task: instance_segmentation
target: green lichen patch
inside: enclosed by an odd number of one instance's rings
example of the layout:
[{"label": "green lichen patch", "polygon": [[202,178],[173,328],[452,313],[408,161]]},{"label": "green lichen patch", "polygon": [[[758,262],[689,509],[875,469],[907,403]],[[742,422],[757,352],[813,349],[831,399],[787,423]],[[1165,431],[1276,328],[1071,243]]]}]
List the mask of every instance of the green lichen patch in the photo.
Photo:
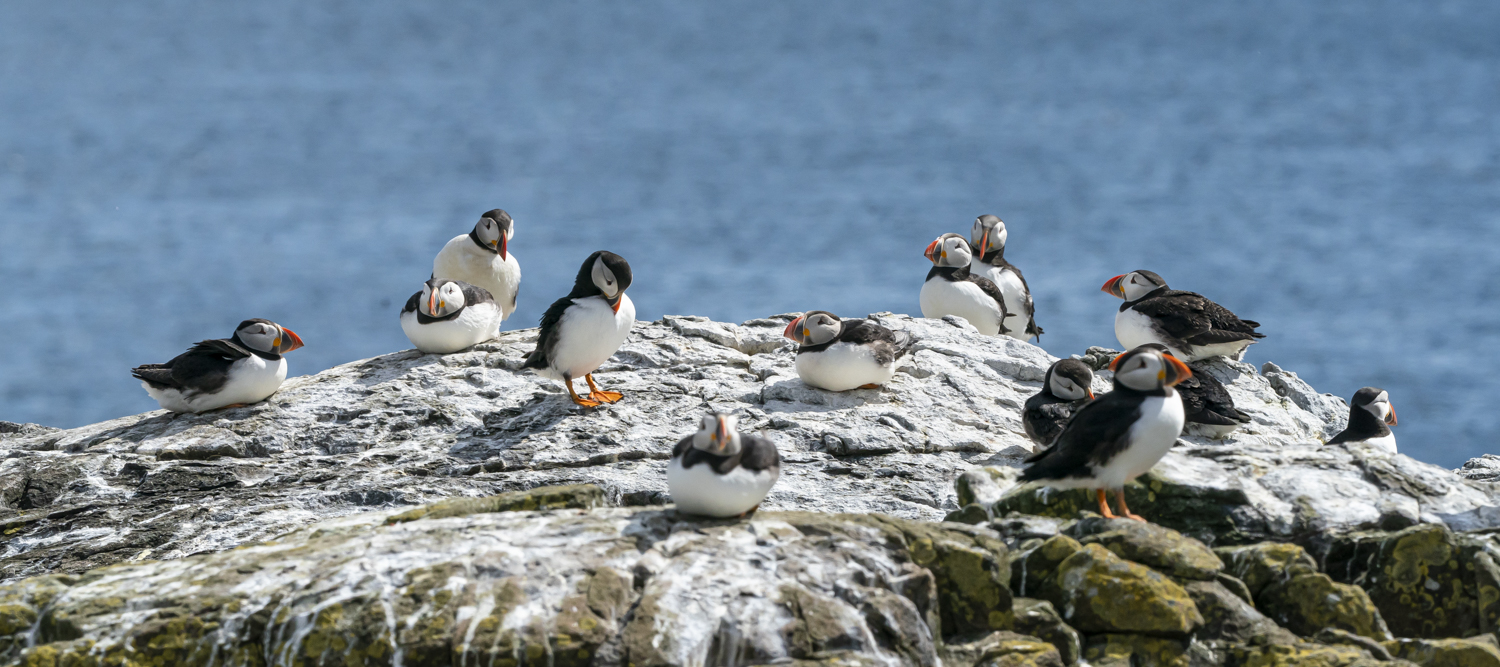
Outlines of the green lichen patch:
[{"label": "green lichen patch", "polygon": [[1388,667],[1390,663],[1380,661],[1362,650],[1349,646],[1328,646],[1304,643],[1289,645],[1269,645],[1265,646],[1231,645],[1224,650],[1225,664],[1231,667]]},{"label": "green lichen patch", "polygon": [[1464,639],[1398,639],[1383,644],[1393,657],[1408,660],[1424,667],[1500,667],[1500,652],[1493,643]]},{"label": "green lichen patch", "polygon": [[788,583],[780,587],[780,603],[787,607],[795,620],[786,632],[789,654],[795,659],[804,659],[830,651],[859,650],[864,648],[863,633],[858,618],[846,613],[844,608],[838,601],[815,592],[795,583]]},{"label": "green lichen patch", "polygon": [[1025,596],[1035,596],[1040,594],[1041,586],[1056,572],[1057,566],[1070,556],[1082,549],[1082,545],[1072,538],[1065,535],[1057,535],[1047,540],[1031,550],[1020,555],[1016,567],[1012,568],[1011,587],[1017,594]]},{"label": "green lichen patch", "polygon": [[1013,607],[1015,622],[1014,630],[1024,635],[1038,638],[1049,643],[1056,649],[1064,664],[1074,664],[1081,656],[1081,638],[1077,631],[1066,624],[1051,603],[1044,600],[1025,598],[1016,598]]},{"label": "green lichen patch", "polygon": [[1378,610],[1363,590],[1355,586],[1335,582],[1326,575],[1319,573],[1305,573],[1296,575],[1285,581],[1268,585],[1256,600],[1258,608],[1281,626],[1304,637],[1311,637],[1324,628],[1337,628],[1377,640],[1388,639],[1390,634]]},{"label": "green lichen patch", "polygon": [[1227,573],[1243,582],[1253,598],[1258,600],[1262,591],[1270,584],[1285,581],[1293,575],[1318,572],[1317,562],[1298,545],[1282,543],[1267,542],[1245,546],[1219,548],[1214,551],[1224,564]]},{"label": "green lichen patch", "polygon": [[1150,665],[1154,667],[1189,667],[1192,663],[1189,654],[1189,643],[1184,640],[1129,634],[1107,634],[1090,637],[1084,648],[1085,659],[1094,667],[1133,667],[1137,665]]},{"label": "green lichen patch", "polygon": [[456,498],[441,501],[395,515],[385,520],[388,525],[426,519],[450,518],[475,514],[520,511],[534,511],[556,509],[587,509],[605,506],[603,489],[589,484],[574,485],[550,486],[480,498]]},{"label": "green lichen patch", "polygon": [[1174,577],[1197,580],[1211,580],[1223,569],[1219,558],[1204,544],[1173,530],[1158,525],[1126,519],[1108,519],[1092,517],[1079,521],[1069,528],[1068,534],[1076,538],[1083,544],[1097,543],[1123,558],[1149,567]]},{"label": "green lichen patch", "polygon": [[1364,589],[1386,618],[1392,631],[1398,636],[1435,638],[1467,636],[1496,628],[1489,619],[1500,613],[1500,590],[1476,569],[1476,559],[1484,551],[1474,539],[1452,533],[1447,527],[1439,524],[1422,524],[1396,532],[1363,532],[1342,536],[1334,542],[1325,560],[1327,573],[1342,582],[1357,585]]},{"label": "green lichen patch", "polygon": [[1050,601],[1063,615],[1070,625],[1085,633],[1118,633],[1173,637],[1185,637],[1204,621],[1192,600],[1181,586],[1161,574],[1141,565],[1123,560],[1098,544],[1090,544],[1068,556],[1041,586],[1042,597]]}]

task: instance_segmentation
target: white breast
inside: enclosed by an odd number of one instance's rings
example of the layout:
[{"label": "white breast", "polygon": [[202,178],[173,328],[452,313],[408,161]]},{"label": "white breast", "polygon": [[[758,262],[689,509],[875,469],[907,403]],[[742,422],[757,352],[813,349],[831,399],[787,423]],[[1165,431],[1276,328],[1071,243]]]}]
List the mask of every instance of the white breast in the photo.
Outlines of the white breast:
[{"label": "white breast", "polygon": [[1128,438],[1129,444],[1104,466],[1094,469],[1094,476],[1100,488],[1121,488],[1127,482],[1151,469],[1170,449],[1175,443],[1184,426],[1185,415],[1180,395],[1170,389],[1166,397],[1148,396],[1141,406],[1141,415],[1129,431]]},{"label": "white breast", "polygon": [[519,265],[514,255],[508,253],[503,261],[498,254],[489,252],[477,246],[467,234],[452,238],[434,259],[432,274],[434,278],[464,282],[487,290],[500,308],[503,318],[508,318],[514,310],[521,276]]},{"label": "white breast", "polygon": [[1030,321],[1030,315],[1027,305],[1028,292],[1020,278],[1013,271],[976,261],[971,264],[971,271],[976,275],[987,278],[997,285],[1005,301],[1006,310],[1009,314],[1004,321],[1009,332],[1007,335],[1022,340],[1028,340],[1031,336],[1025,332]]},{"label": "white breast", "polygon": [[1131,308],[1127,308],[1118,312],[1115,319],[1115,332],[1118,340],[1124,350],[1128,351],[1145,344],[1154,343],[1166,345],[1172,350],[1173,354],[1182,359],[1188,359],[1186,352],[1172,347],[1156,330],[1154,321],[1150,317]]},{"label": "white breast", "polygon": [[416,348],[422,352],[442,354],[456,352],[493,338],[503,318],[502,312],[495,304],[487,302],[464,308],[454,319],[419,324],[417,311],[403,312],[400,318],[402,329]]},{"label": "white breast", "polygon": [[796,354],[796,369],[800,377],[807,385],[832,391],[846,391],[870,384],[884,385],[894,377],[896,361],[884,365],[877,363],[875,351],[867,346],[840,341],[819,352],[804,352]]},{"label": "white breast", "polygon": [[190,389],[180,391],[176,389],[156,390],[144,381],[142,385],[151,397],[155,399],[163,409],[175,412],[188,412],[197,413],[237,404],[252,404],[266,399],[277,390],[285,379],[287,368],[285,357],[271,361],[252,355],[232,363],[228,372],[228,382],[216,393],[204,393]]},{"label": "white breast", "polygon": [[968,281],[949,281],[939,277],[934,277],[924,283],[920,295],[920,303],[923,317],[937,319],[949,315],[963,317],[981,333],[992,336],[998,334],[1001,314],[998,304],[978,286]]},{"label": "white breast", "polygon": [[1368,439],[1358,442],[1346,443],[1346,446],[1368,448],[1380,453],[1389,454],[1394,454],[1398,453],[1396,439],[1394,433],[1389,433],[1387,435]]},{"label": "white breast", "polygon": [[557,324],[558,340],[548,357],[549,368],[537,370],[543,376],[558,380],[581,377],[594,371],[614,354],[625,341],[635,320],[635,310],[628,296],[622,294],[619,312],[614,312],[603,297],[597,296],[574,299]]},{"label": "white breast", "polygon": [[711,517],[730,517],[740,515],[762,503],[780,474],[769,470],[753,472],[739,467],[724,475],[716,474],[709,465],[701,462],[688,469],[682,468],[680,456],[669,461],[667,473],[669,490],[673,501],[680,512]]}]

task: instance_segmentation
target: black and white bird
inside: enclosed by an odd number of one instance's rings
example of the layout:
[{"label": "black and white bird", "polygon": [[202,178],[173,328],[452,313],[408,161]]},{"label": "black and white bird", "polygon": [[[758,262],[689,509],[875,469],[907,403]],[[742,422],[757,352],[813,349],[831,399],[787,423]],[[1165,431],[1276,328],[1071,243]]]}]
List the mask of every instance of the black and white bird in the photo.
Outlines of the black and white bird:
[{"label": "black and white bird", "polygon": [[1005,224],[997,216],[985,214],[977,218],[971,230],[970,241],[973,257],[969,268],[973,275],[987,278],[997,286],[1003,295],[1007,315],[1004,325],[1006,335],[1023,340],[1039,337],[1044,331],[1036,325],[1033,299],[1025,279],[1020,270],[1005,260],[1004,255],[1008,234]]},{"label": "black and white bird", "polygon": [[1023,427],[1028,437],[1035,443],[1043,447],[1051,445],[1074,413],[1088,401],[1095,398],[1091,388],[1094,377],[1092,369],[1082,361],[1074,359],[1062,359],[1051,365],[1044,376],[1042,390],[1025,402],[1022,414]]},{"label": "black and white bird", "polygon": [[703,418],[698,432],[683,439],[674,447],[667,470],[668,486],[673,501],[680,512],[711,517],[731,517],[744,515],[757,509],[779,477],[781,461],[775,444],[765,437],[741,434],[736,429],[736,417],[723,413],[714,413]]},{"label": "black and white bird", "polygon": [[454,237],[440,251],[433,261],[432,278],[463,282],[487,290],[502,312],[502,319],[507,318],[515,311],[521,275],[520,268],[515,256],[508,252],[508,242],[514,237],[514,220],[505,210],[495,209],[485,213],[468,234]]},{"label": "black and white bird", "polygon": [[920,305],[924,317],[937,319],[950,315],[963,317],[982,334],[991,336],[1010,333],[1003,325],[1009,315],[1001,290],[989,279],[972,274],[969,268],[972,256],[968,243],[961,235],[951,233],[940,236],[929,245],[924,254],[934,265],[926,279],[920,293]]},{"label": "black and white bird", "polygon": [[[575,404],[594,408],[602,403],[615,403],[624,397],[618,392],[600,391],[590,375],[614,354],[625,341],[635,321],[635,309],[626,292],[632,281],[631,268],[624,258],[607,251],[597,251],[589,256],[581,266],[571,292],[551,305],[541,319],[539,336],[536,348],[528,357],[523,367],[535,370],[538,375],[563,382]],[[573,385],[573,380],[583,376],[590,389],[588,398],[579,397]]]},{"label": "black and white bird", "polygon": [[277,391],[286,377],[287,365],[284,355],[303,346],[303,341],[292,331],[266,319],[251,319],[240,322],[232,338],[201,341],[165,364],[146,364],[133,369],[132,374],[163,409],[180,413],[198,413],[228,407],[238,407],[262,401]]},{"label": "black and white bird", "polygon": [[1123,488],[1126,483],[1149,470],[1170,450],[1184,427],[1184,406],[1173,386],[1192,376],[1191,370],[1178,359],[1148,348],[1138,348],[1117,356],[1110,367],[1114,374],[1113,390],[1081,407],[1048,449],[1038,452],[1026,460],[1033,464],[1022,472],[1021,480],[1038,481],[1056,488],[1090,488],[1096,491],[1101,514],[1108,518],[1115,517],[1108,504],[1105,489],[1116,489],[1121,516],[1145,521],[1130,511],[1126,503]]},{"label": "black and white bird", "polygon": [[1127,351],[1149,343],[1158,343],[1166,346],[1181,360],[1191,362],[1221,355],[1239,360],[1247,346],[1266,336],[1255,330],[1260,323],[1241,319],[1224,307],[1196,293],[1170,289],[1160,276],[1150,271],[1139,270],[1112,278],[1103,285],[1102,290],[1124,300],[1115,320],[1115,332],[1120,343]]},{"label": "black and white bird", "polygon": [[403,331],[418,350],[428,353],[446,354],[459,351],[493,338],[504,317],[503,313],[487,290],[463,282],[434,278],[424,283],[422,290],[412,295],[401,311],[400,320]]},{"label": "black and white bird", "polygon": [[[1181,382],[1174,387],[1182,398],[1184,406],[1186,423],[1203,434],[1215,438],[1221,438],[1253,420],[1249,415],[1237,409],[1226,387],[1216,378],[1201,369],[1194,369],[1193,376]],[[1143,346],[1168,354],[1173,354],[1166,346],[1157,342]]]},{"label": "black and white bird", "polygon": [[1389,427],[1397,425],[1397,416],[1386,391],[1375,387],[1365,387],[1357,391],[1350,402],[1350,415],[1348,424],[1344,430],[1329,440],[1327,444],[1364,444],[1391,454],[1397,453],[1397,445],[1395,435]]},{"label": "black and white bird", "polygon": [[909,353],[917,340],[910,334],[891,330],[869,319],[843,320],[827,311],[812,311],[793,320],[785,329],[784,336],[799,345],[795,357],[798,375],[807,385],[831,391],[845,391],[858,388],[875,389],[887,383],[895,376],[897,361]]}]

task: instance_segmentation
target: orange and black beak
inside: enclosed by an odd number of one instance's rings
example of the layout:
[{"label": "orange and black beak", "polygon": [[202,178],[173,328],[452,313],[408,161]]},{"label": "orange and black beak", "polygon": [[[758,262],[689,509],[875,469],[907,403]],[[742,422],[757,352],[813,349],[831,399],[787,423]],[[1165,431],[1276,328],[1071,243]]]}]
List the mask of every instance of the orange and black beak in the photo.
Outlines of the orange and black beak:
[{"label": "orange and black beak", "polygon": [[281,330],[283,335],[281,343],[278,347],[278,353],[283,354],[302,348],[304,344],[300,337],[292,330],[282,327]]},{"label": "orange and black beak", "polygon": [[981,239],[979,258],[982,259],[987,256],[992,230],[987,228]]},{"label": "orange and black beak", "polygon": [[716,431],[716,440],[722,450],[727,444],[729,439],[728,434],[728,424],[726,418],[721,416],[717,418],[718,424]]},{"label": "orange and black beak", "polygon": [[1393,405],[1387,402],[1389,413],[1386,418],[1385,423],[1391,426],[1395,426],[1398,422],[1396,412]]},{"label": "orange and black beak", "polygon": [[1108,293],[1118,298],[1125,299],[1125,294],[1122,285],[1122,281],[1126,274],[1122,274],[1114,277],[1109,280],[1101,287],[1101,291]]},{"label": "orange and black beak", "polygon": [[802,336],[800,336],[798,331],[804,318],[798,317],[793,320],[786,328],[784,332],[784,337],[793,341],[800,345],[802,340]]},{"label": "orange and black beak", "polygon": [[502,229],[502,232],[498,242],[499,246],[499,254],[502,259],[503,260],[507,259],[508,245],[508,240]]},{"label": "orange and black beak", "polygon": [[620,308],[623,300],[624,293],[623,290],[612,299],[607,299],[607,301],[610,305],[614,313],[618,314]]},{"label": "orange and black beak", "polygon": [[924,252],[924,256],[930,261],[936,264],[937,260],[935,252],[939,244],[939,240],[935,240],[929,244]]},{"label": "orange and black beak", "polygon": [[436,311],[437,291],[435,290],[430,293],[427,315],[431,317],[436,317],[437,315]]},{"label": "orange and black beak", "polygon": [[1085,387],[1086,397],[1089,400],[1094,400],[1095,396],[1091,389]]},{"label": "orange and black beak", "polygon": [[1165,362],[1162,379],[1164,386],[1174,386],[1192,377],[1193,373],[1187,365],[1172,355],[1161,355]]}]

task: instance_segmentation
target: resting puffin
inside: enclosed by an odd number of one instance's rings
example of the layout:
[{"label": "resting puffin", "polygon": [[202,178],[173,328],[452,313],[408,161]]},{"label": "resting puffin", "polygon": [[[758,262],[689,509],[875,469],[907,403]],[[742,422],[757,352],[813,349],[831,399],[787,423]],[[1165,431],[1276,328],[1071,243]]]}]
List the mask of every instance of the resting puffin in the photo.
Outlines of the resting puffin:
[{"label": "resting puffin", "polygon": [[421,290],[410,297],[400,315],[401,328],[416,348],[422,352],[442,354],[456,352],[493,338],[504,317],[503,313],[487,290],[467,283],[434,278],[426,282]]},{"label": "resting puffin", "polygon": [[454,237],[442,249],[434,259],[431,277],[467,283],[487,290],[501,310],[503,319],[508,317],[515,311],[521,275],[519,265],[515,257],[508,252],[508,241],[514,236],[514,220],[505,210],[495,209],[484,213],[469,234]]},{"label": "resting puffin", "polygon": [[1022,423],[1027,436],[1038,445],[1045,447],[1051,445],[1073,414],[1087,402],[1095,397],[1090,387],[1094,378],[1093,371],[1082,361],[1074,359],[1062,359],[1051,365],[1046,373],[1041,391],[1027,400],[1022,413]]},{"label": "resting puffin", "polygon": [[683,439],[674,447],[667,470],[668,486],[673,501],[680,512],[712,517],[742,516],[756,510],[779,477],[780,469],[779,453],[772,440],[754,435],[742,435],[736,429],[736,417],[723,413],[714,413],[703,418],[698,432]]},{"label": "resting puffin", "polygon": [[989,279],[1001,290],[1008,315],[1004,325],[1008,335],[1023,340],[1039,337],[1044,331],[1035,324],[1033,299],[1028,286],[1020,270],[1005,260],[1004,255],[1008,234],[1005,224],[997,216],[985,214],[977,218],[971,230],[970,243],[973,256],[969,269],[972,274]]},{"label": "resting puffin", "polygon": [[266,319],[250,319],[240,322],[232,338],[201,341],[165,364],[146,364],[133,369],[132,374],[163,409],[179,413],[198,413],[223,408],[244,406],[264,400],[278,389],[286,377],[287,365],[283,355],[304,346],[302,340],[292,331]]},{"label": "resting puffin", "polygon": [[1095,488],[1101,515],[1114,518],[1107,501],[1104,489],[1115,488],[1122,517],[1145,520],[1131,512],[1125,502],[1123,487],[1129,481],[1151,469],[1173,446],[1184,425],[1183,404],[1172,386],[1192,376],[1191,370],[1178,359],[1148,348],[1138,348],[1117,356],[1109,368],[1115,373],[1112,391],[1086,404],[1076,412],[1050,447],[1027,460],[1033,464],[1021,473],[1023,481],[1039,481],[1057,488]]},{"label": "resting puffin", "polygon": [[1128,349],[1151,343],[1159,343],[1168,347],[1179,359],[1190,362],[1217,356],[1226,356],[1239,360],[1245,348],[1266,336],[1255,331],[1259,323],[1240,319],[1227,309],[1196,293],[1171,290],[1160,276],[1150,271],[1140,270],[1112,278],[1103,285],[1102,290],[1124,300],[1115,320],[1115,331],[1121,345]]},{"label": "resting puffin", "polygon": [[[632,282],[631,268],[625,259],[613,253],[600,250],[590,255],[581,266],[571,292],[551,305],[541,319],[537,347],[528,357],[523,367],[533,369],[541,376],[562,381],[576,405],[595,407],[603,403],[615,403],[623,398],[622,393],[598,390],[591,374],[614,354],[624,342],[635,321],[635,308],[625,292]],[[582,375],[590,389],[589,398],[583,398],[576,393],[572,381]]]},{"label": "resting puffin", "polygon": [[894,377],[897,361],[908,354],[916,342],[915,338],[904,332],[895,332],[869,319],[845,320],[825,311],[812,311],[793,320],[786,328],[784,336],[799,345],[796,355],[796,368],[801,379],[810,386],[832,391],[845,391],[857,388],[874,389],[889,382]]},{"label": "resting puffin", "polygon": [[1329,445],[1363,443],[1393,454],[1397,452],[1396,438],[1389,427],[1397,424],[1397,416],[1386,391],[1375,387],[1365,387],[1357,391],[1350,402],[1350,416],[1347,428],[1328,441]]},{"label": "resting puffin", "polygon": [[[1174,387],[1182,397],[1187,425],[1194,425],[1212,438],[1222,438],[1252,420],[1249,415],[1237,409],[1226,387],[1210,374],[1194,369],[1194,375]],[[1141,346],[1154,349],[1165,354],[1173,354],[1166,346],[1157,343]]]},{"label": "resting puffin", "polygon": [[1003,324],[1009,315],[1001,290],[989,279],[972,274],[969,268],[972,255],[966,240],[961,235],[949,233],[939,237],[928,246],[924,254],[934,264],[920,292],[920,305],[924,317],[936,319],[949,315],[963,317],[982,334],[991,336],[1010,333]]}]

